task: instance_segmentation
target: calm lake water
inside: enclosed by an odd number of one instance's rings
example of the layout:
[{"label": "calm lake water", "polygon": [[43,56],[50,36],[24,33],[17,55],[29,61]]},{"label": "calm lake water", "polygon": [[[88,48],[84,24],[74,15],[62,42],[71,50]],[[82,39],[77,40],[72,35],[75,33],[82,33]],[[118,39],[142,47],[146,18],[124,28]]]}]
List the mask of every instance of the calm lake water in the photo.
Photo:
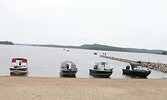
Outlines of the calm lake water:
[{"label": "calm lake water", "polygon": [[[21,46],[13,45],[15,46],[0,45],[0,76],[10,76],[9,66],[10,68],[12,58],[18,57],[27,58],[28,62],[29,72],[27,76],[34,77],[60,77],[60,75],[59,75],[61,63],[65,61],[73,61],[76,65],[78,67],[78,71],[76,75],[77,78],[94,78],[89,75],[89,69],[93,67],[95,62],[99,62],[104,61],[109,63],[114,69],[113,70],[113,74],[109,77],[112,78],[118,78],[122,79],[131,78],[130,76],[123,75],[122,73],[122,69],[125,68],[128,63],[126,63],[109,59],[99,57],[99,55],[105,52],[108,56],[124,58],[134,60],[139,60],[157,62],[167,63],[167,56],[163,55],[148,54],[142,53],[130,53],[124,52],[104,51],[89,50],[75,49],[67,49],[71,51],[67,52],[61,48],[38,47],[28,46]],[[153,79],[158,79],[167,78],[167,74],[159,71],[152,70],[152,73],[146,78]],[[93,55],[94,51],[98,53],[98,55]]]}]

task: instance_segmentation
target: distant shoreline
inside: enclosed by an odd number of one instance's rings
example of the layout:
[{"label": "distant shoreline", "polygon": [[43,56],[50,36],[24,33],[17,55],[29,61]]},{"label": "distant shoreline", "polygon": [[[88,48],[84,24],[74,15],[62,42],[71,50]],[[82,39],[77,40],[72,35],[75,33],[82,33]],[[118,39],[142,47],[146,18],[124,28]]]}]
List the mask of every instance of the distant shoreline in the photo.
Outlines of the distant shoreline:
[{"label": "distant shoreline", "polygon": [[3,45],[14,45],[14,43],[10,41],[0,41],[0,44]]},{"label": "distant shoreline", "polygon": [[64,48],[68,48],[79,49],[94,50],[98,50],[103,51],[101,50],[106,51],[111,51],[126,52],[141,53],[149,53],[154,54],[167,55],[167,51],[165,50],[154,50],[144,49],[128,48],[118,47],[105,45],[97,44],[86,44],[79,46],[72,46],[58,45],[54,45],[50,44],[46,45],[38,44],[17,44],[19,43],[15,44],[16,45],[23,45],[32,46],[47,47],[51,47]]},{"label": "distant shoreline", "polygon": [[97,44],[86,44],[79,46],[74,46],[58,45],[54,45],[50,44],[46,45],[40,44],[27,44],[15,43],[8,41],[0,41],[0,44],[9,45],[18,45],[33,46],[46,47],[50,47],[65,48],[69,48],[80,49],[95,50],[111,51],[126,52],[142,53],[149,53],[154,54],[167,55],[167,50],[156,50],[142,49],[132,48],[128,48],[118,47],[105,45]]}]

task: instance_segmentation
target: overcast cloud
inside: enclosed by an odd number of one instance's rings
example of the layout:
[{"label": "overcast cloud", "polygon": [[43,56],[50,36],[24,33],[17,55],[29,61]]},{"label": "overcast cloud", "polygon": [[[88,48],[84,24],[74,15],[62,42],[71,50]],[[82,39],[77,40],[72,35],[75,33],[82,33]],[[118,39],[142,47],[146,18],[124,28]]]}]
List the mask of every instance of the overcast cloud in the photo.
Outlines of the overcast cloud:
[{"label": "overcast cloud", "polygon": [[56,44],[67,45],[80,45],[88,43],[97,43],[109,45],[113,46],[128,47],[138,48],[157,49],[167,49],[167,5],[167,0],[0,0],[0,40],[9,40],[18,43]]}]

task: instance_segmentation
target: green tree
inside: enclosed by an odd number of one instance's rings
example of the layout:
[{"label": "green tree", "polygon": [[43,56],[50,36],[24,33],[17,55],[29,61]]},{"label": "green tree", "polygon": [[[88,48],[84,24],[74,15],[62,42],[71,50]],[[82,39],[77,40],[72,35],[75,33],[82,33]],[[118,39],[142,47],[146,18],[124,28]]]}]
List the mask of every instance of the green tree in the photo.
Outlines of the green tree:
[{"label": "green tree", "polygon": [[163,51],[162,53],[163,55],[167,55],[167,51]]}]

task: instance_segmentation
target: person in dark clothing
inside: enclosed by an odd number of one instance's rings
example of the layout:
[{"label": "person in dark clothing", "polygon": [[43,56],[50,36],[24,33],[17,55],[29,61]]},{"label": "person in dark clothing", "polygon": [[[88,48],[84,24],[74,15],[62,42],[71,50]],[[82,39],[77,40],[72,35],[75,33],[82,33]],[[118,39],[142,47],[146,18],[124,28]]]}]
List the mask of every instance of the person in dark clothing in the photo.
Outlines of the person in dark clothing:
[{"label": "person in dark clothing", "polygon": [[127,68],[129,71],[130,67],[131,66],[126,66],[126,70]]},{"label": "person in dark clothing", "polygon": [[96,65],[95,64],[94,69],[98,69],[98,66]]},{"label": "person in dark clothing", "polygon": [[19,62],[20,67],[21,66],[21,62]]},{"label": "person in dark clothing", "polygon": [[67,70],[69,69],[69,64],[66,64]]}]

